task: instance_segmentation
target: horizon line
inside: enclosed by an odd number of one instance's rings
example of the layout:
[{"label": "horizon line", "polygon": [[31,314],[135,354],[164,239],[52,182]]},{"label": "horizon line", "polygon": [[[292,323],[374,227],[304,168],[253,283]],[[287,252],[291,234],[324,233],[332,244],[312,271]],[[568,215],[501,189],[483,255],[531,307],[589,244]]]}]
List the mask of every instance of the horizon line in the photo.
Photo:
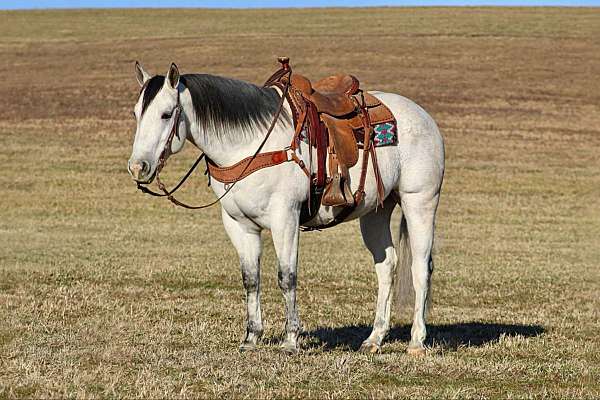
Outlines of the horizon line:
[{"label": "horizon line", "polygon": [[297,0],[296,5],[282,4],[273,0],[131,0],[20,0],[5,0],[0,3],[0,10],[75,10],[98,9],[220,9],[224,10],[265,9],[312,9],[335,8],[462,8],[487,7],[514,8],[596,8],[600,7],[600,0],[485,0],[426,0],[422,1],[414,0],[330,0],[322,2],[314,0]]},{"label": "horizon line", "polygon": [[407,5],[346,5],[321,6],[317,5],[303,6],[283,6],[259,7],[247,6],[249,7],[235,6],[226,7],[220,6],[120,6],[116,5],[112,6],[84,6],[80,7],[64,6],[60,6],[46,7],[42,6],[20,7],[4,7],[0,6],[0,11],[29,11],[33,10],[42,11],[63,10],[67,11],[88,10],[151,10],[182,9],[231,10],[260,10],[311,9],[362,8],[600,8],[600,4],[589,5],[581,4],[536,4],[532,5],[520,4],[436,4],[414,5],[411,4]]}]

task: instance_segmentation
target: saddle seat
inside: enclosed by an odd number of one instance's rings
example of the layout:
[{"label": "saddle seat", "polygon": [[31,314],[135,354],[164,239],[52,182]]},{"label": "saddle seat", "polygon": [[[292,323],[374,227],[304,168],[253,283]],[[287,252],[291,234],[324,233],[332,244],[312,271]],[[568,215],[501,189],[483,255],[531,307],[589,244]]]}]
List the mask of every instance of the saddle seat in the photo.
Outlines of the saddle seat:
[{"label": "saddle seat", "polygon": [[291,80],[291,84],[302,92],[316,107],[318,112],[321,113],[339,117],[352,113],[356,111],[356,106],[350,97],[359,91],[359,80],[350,74],[340,74],[327,77],[313,83],[307,78],[298,74],[293,74]]},{"label": "saddle seat", "polygon": [[[298,74],[293,74],[291,78],[291,85],[300,91],[304,97],[314,104],[321,120],[325,125],[329,134],[329,141],[333,146],[339,162],[348,169],[354,166],[358,161],[359,154],[355,131],[365,128],[357,103],[363,100],[357,100],[360,92],[360,84],[357,78],[349,74],[337,74],[319,80],[313,83],[305,76]],[[387,121],[393,118],[388,109],[376,98],[370,94],[363,91],[362,95],[372,123],[377,123],[383,120]]]}]

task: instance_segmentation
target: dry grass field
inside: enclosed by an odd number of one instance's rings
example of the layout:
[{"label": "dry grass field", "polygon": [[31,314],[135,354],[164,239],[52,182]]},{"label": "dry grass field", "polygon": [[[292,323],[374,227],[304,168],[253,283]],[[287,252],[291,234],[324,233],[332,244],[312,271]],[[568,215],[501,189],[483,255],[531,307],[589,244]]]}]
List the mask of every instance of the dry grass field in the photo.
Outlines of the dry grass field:
[{"label": "dry grass field", "polygon": [[[600,398],[600,208],[600,9],[385,8],[353,10],[145,10],[0,12],[0,387],[0,398],[31,397],[249,398],[284,397]],[[237,259],[221,225],[217,206],[204,212],[185,211],[137,192],[125,170],[135,126],[130,114],[138,92],[132,62],[138,58],[150,72],[164,74],[172,60],[185,72],[207,72],[261,83],[276,67],[277,55],[289,55],[296,70],[314,78],[342,70],[358,75],[364,87],[402,93],[427,109],[441,126],[447,146],[447,171],[438,217],[428,355],[420,360],[405,354],[410,328],[407,316],[398,312],[382,354],[371,356],[355,352],[372,324],[376,291],[375,271],[354,222],[328,231],[302,234],[299,275],[300,314],[303,320],[302,354],[290,358],[276,349],[283,330],[283,303],[277,284],[273,247],[267,234],[263,271],[263,309],[267,331],[258,353],[237,352],[244,329],[244,296]],[[195,202],[214,198],[199,173],[185,189],[183,198]],[[177,179],[196,155],[191,148],[170,162],[164,177],[169,183]]]}]

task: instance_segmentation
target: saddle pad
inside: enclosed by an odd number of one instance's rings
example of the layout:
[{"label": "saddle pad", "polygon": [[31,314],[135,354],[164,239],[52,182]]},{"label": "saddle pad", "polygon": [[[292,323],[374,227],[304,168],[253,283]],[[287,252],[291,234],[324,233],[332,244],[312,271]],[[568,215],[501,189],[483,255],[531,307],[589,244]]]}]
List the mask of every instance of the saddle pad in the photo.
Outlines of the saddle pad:
[{"label": "saddle pad", "polygon": [[395,145],[398,139],[397,135],[397,131],[396,122],[395,121],[391,122],[387,122],[378,124],[373,127],[374,133],[374,143],[375,147],[381,147],[391,145]]}]

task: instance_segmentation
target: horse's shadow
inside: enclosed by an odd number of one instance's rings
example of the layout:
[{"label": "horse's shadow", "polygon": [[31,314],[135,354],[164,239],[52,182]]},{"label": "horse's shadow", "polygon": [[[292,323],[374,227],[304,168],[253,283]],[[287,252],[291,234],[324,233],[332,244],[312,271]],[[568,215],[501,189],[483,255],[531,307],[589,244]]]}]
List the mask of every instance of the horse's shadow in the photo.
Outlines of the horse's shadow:
[{"label": "horse's shadow", "polygon": [[[543,327],[538,325],[527,325],[505,324],[478,322],[466,322],[462,323],[431,325],[427,325],[428,335],[426,345],[436,345],[448,350],[454,350],[464,346],[480,346],[498,341],[502,337],[513,337],[517,336],[528,337],[540,336],[545,331]],[[365,325],[354,325],[354,326],[332,327],[320,327],[304,333],[309,347],[322,347],[329,350],[339,348],[358,350],[363,340],[367,338],[373,327]],[[399,341],[409,343],[411,325],[400,325],[392,328],[385,339],[387,343]]]}]

